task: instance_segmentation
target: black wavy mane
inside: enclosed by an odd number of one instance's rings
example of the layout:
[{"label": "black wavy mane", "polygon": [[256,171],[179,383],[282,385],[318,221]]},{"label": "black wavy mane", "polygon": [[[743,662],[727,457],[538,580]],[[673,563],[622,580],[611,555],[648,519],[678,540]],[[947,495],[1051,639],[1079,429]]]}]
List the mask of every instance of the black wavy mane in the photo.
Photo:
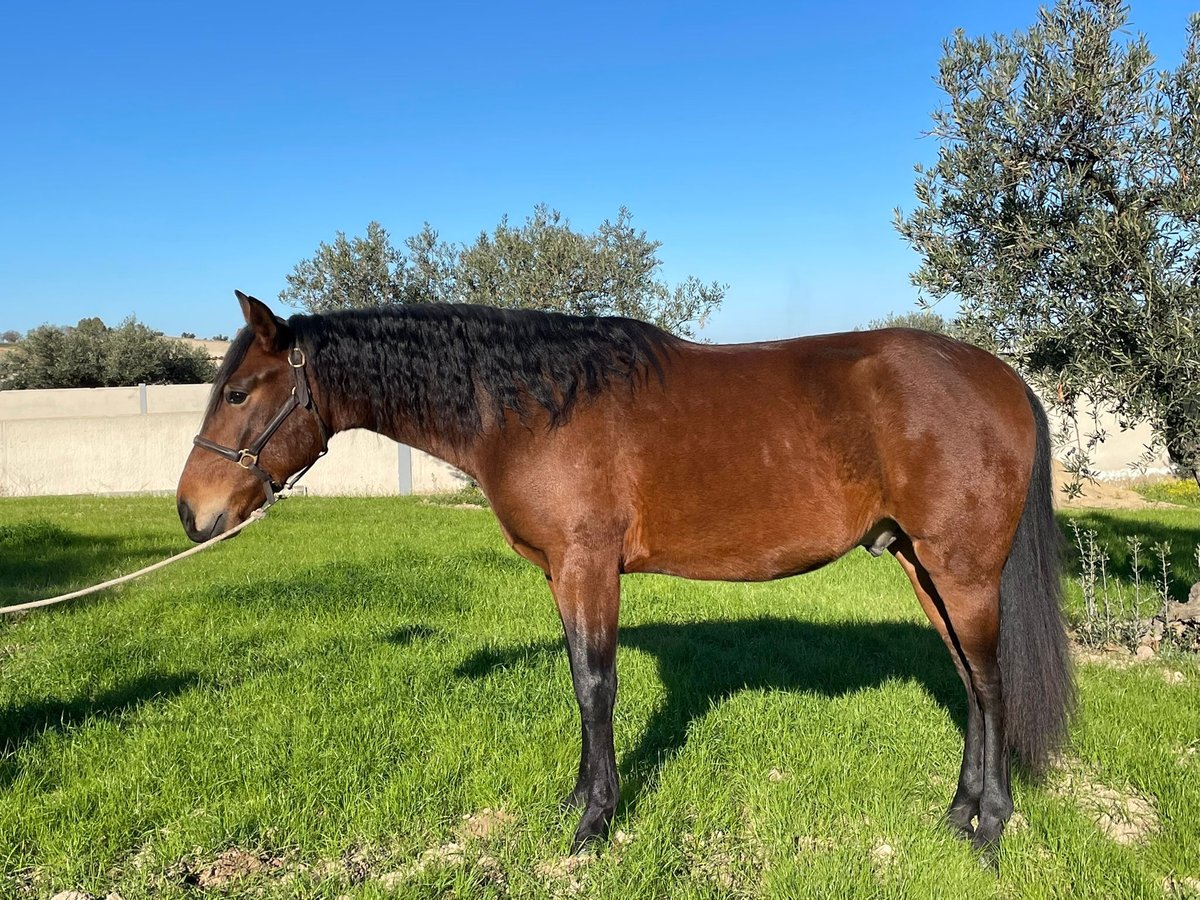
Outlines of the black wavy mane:
[{"label": "black wavy mane", "polygon": [[369,399],[377,427],[403,416],[424,433],[435,433],[459,445],[480,434],[490,414],[503,423],[505,410],[513,410],[524,420],[539,407],[548,414],[550,428],[566,423],[577,406],[614,385],[627,385],[632,392],[652,376],[663,379],[662,356],[680,340],[648,323],[620,317],[584,317],[529,310],[514,310],[462,304],[424,304],[291,317],[286,324],[310,356],[317,378],[344,396]]}]

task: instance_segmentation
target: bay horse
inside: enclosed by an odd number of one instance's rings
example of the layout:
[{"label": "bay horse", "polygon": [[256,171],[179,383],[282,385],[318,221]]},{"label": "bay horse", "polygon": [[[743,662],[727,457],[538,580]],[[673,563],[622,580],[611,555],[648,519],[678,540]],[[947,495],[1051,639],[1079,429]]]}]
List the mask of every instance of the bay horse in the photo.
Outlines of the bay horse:
[{"label": "bay horse", "polygon": [[731,581],[767,581],[813,570],[859,547],[896,557],[964,682],[968,703],[961,769],[946,820],[979,849],[994,849],[1012,811],[1010,749],[1036,774],[1064,736],[1073,701],[1073,682],[1061,612],[1060,536],[1053,514],[1049,428],[1041,403],[1009,365],[975,346],[915,329],[887,329],[736,345],[704,345],[677,338],[641,321],[447,304],[417,305],[277,318],[263,302],[237,292],[245,321],[219,370],[200,431],[180,479],[176,502],[185,531],[198,542],[239,524],[325,451],[329,434],[363,427],[442,458],[478,481],[512,549],[543,571],[561,618],[581,722],[581,759],[568,802],[583,807],[573,849],[605,836],[620,797],[612,730],[620,575],[637,572]]}]

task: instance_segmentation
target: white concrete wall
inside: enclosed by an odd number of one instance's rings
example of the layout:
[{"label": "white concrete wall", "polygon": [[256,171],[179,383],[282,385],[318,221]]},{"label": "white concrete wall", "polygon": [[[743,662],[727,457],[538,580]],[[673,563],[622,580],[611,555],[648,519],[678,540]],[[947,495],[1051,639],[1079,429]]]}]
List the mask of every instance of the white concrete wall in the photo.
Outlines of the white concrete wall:
[{"label": "white concrete wall", "polygon": [[145,388],[146,396],[147,414],[163,413],[184,412],[201,414],[207,405],[212,386],[208,384],[200,385],[149,385]]},{"label": "white concrete wall", "polygon": [[196,427],[195,413],[159,415],[0,420],[0,495],[13,496],[56,494],[138,492],[170,490],[177,481],[190,448],[187,433]]},{"label": "white concrete wall", "polygon": [[457,491],[465,485],[468,480],[465,474],[437,458],[414,449],[411,454],[412,493],[436,493]]},{"label": "white concrete wall", "polygon": [[18,390],[0,391],[0,421],[52,418],[133,416],[144,414],[141,406],[144,395],[147,414],[181,412],[202,413],[211,390],[211,384],[192,385],[157,385],[105,388]]},{"label": "white concrete wall", "polygon": [[[0,391],[0,496],[28,496],[85,493],[128,493],[174,491],[203,415],[210,388],[206,385],[149,386],[146,390],[147,414],[141,414],[142,395],[138,387],[70,390]],[[300,487],[314,495],[387,495],[455,490],[466,478],[444,462],[370,432],[357,430],[333,436],[329,453],[301,480]]]},{"label": "white concrete wall", "polygon": [[299,483],[308,493],[325,496],[358,495],[426,494],[456,490],[468,481],[466,476],[441,460],[369,431],[357,429],[335,435],[330,442],[329,452]]},{"label": "white concrete wall", "polygon": [[[1056,457],[1064,459],[1071,446],[1086,449],[1087,435],[1098,427],[1106,433],[1106,440],[1091,450],[1091,466],[1102,480],[1116,480],[1144,475],[1165,475],[1172,471],[1165,449],[1159,448],[1148,463],[1143,474],[1131,468],[1131,463],[1139,461],[1155,437],[1150,425],[1144,423],[1123,432],[1116,416],[1102,409],[1093,423],[1091,407],[1079,402],[1076,409],[1078,428],[1072,429],[1073,439],[1055,448]],[[1053,431],[1056,435],[1062,429],[1062,419],[1045,403]]]}]

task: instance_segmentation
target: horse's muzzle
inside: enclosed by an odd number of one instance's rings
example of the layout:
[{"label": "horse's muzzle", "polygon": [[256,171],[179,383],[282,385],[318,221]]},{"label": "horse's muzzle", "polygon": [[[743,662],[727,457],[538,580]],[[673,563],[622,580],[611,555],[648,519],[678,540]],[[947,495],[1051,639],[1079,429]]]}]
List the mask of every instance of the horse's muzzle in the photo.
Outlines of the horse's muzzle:
[{"label": "horse's muzzle", "polygon": [[180,520],[186,533],[191,540],[198,543],[208,540],[220,534],[225,530],[226,516],[223,512],[214,517],[205,529],[198,528],[192,508],[186,501],[180,499],[176,502]]}]

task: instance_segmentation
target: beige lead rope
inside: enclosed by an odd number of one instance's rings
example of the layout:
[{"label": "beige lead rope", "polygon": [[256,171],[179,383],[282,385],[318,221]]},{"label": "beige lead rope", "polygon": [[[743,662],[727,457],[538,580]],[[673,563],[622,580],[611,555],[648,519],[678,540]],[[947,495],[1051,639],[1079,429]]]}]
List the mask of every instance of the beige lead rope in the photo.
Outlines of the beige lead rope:
[{"label": "beige lead rope", "polygon": [[0,614],[12,614],[52,605],[91,594],[132,580],[202,551],[213,545],[234,535],[252,523],[265,517],[270,504],[256,510],[245,520],[233,528],[173,556],[134,572],[91,587],[49,598],[4,607],[0,607]]}]

